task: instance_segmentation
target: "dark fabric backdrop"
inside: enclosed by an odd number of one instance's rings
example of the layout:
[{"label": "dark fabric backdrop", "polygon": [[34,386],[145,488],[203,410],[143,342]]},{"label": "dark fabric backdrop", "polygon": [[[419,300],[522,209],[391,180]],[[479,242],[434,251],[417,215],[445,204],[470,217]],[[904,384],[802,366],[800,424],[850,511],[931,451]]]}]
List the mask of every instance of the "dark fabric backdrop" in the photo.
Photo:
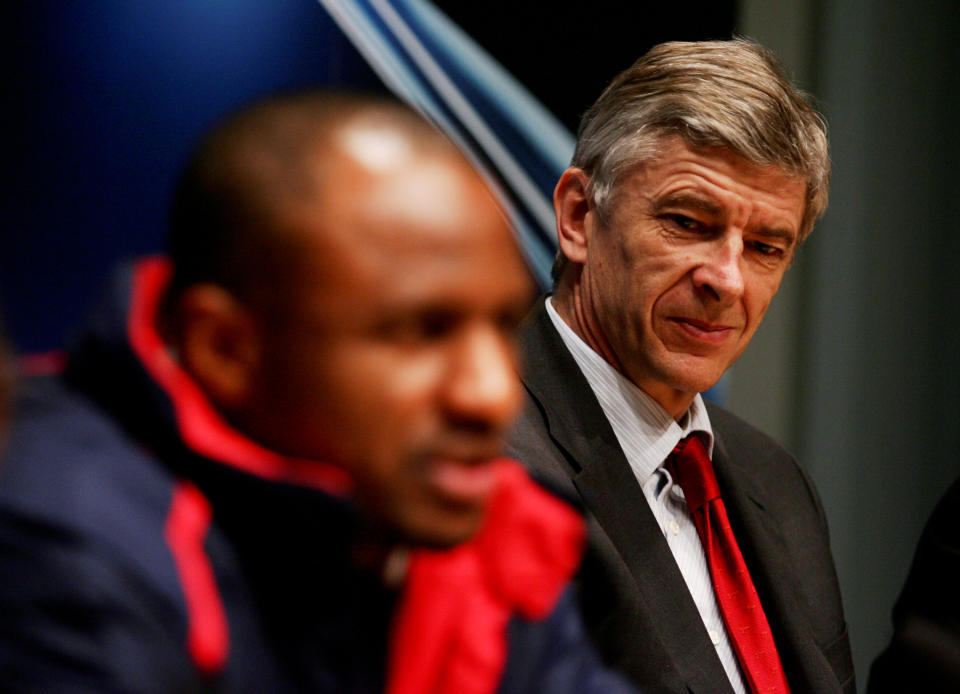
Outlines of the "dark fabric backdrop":
[{"label": "dark fabric backdrop", "polygon": [[[0,305],[10,339],[19,350],[42,350],[62,346],[94,300],[109,269],[118,259],[162,248],[166,207],[171,184],[193,141],[222,113],[260,94],[310,84],[340,84],[376,89],[379,83],[318,4],[310,0],[193,0],[184,4],[128,0],[89,0],[73,3],[50,0],[12,0],[6,5],[9,145],[5,168],[4,205],[7,223],[0,238]],[[695,2],[679,11],[651,10],[642,3],[592,2],[589,7],[560,3],[547,9],[531,0],[479,2],[437,3],[534,92],[570,129],[611,77],[659,40],[724,36],[731,34],[735,14],[732,2]]]}]

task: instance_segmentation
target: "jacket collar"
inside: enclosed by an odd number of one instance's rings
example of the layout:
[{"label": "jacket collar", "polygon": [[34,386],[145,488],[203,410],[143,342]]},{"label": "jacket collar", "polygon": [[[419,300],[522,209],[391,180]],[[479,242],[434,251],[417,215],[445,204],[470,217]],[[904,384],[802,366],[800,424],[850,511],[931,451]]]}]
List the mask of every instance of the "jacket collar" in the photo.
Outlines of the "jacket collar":
[{"label": "jacket collar", "polygon": [[172,265],[165,257],[155,256],[138,261],[133,267],[126,325],[126,336],[129,346],[141,367],[169,401],[179,436],[187,447],[199,455],[247,473],[272,481],[290,483],[319,489],[336,496],[345,496],[352,487],[350,476],[341,468],[318,461],[289,458],[267,449],[246,437],[228,424],[171,354],[156,329],[156,319],[161,300],[172,273]]}]

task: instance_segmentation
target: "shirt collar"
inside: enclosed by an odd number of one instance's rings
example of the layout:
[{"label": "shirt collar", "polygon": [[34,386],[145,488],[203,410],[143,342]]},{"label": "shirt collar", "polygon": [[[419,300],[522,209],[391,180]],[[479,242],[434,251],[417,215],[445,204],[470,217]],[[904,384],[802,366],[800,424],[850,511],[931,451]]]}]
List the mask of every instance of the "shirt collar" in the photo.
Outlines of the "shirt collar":
[{"label": "shirt collar", "polygon": [[579,337],[557,313],[549,296],[545,302],[548,315],[564,343],[583,373],[606,416],[635,475],[642,484],[654,473],[682,438],[695,431],[704,433],[708,451],[712,457],[713,445],[713,432],[706,409],[700,394],[696,395],[682,423],[678,423],[653,399],[614,368]]}]

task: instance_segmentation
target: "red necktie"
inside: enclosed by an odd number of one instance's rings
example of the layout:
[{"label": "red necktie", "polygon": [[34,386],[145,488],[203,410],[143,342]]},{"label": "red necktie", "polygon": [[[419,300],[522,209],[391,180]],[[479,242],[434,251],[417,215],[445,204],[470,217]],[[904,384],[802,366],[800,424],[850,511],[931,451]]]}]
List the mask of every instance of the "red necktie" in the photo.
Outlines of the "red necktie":
[{"label": "red necktie", "polygon": [[758,596],[732,531],[710,458],[704,445],[698,436],[690,435],[679,442],[667,460],[667,466],[675,480],[682,488],[705,552],[717,599],[739,662],[753,694],[789,694],[789,688],[770,629]]}]

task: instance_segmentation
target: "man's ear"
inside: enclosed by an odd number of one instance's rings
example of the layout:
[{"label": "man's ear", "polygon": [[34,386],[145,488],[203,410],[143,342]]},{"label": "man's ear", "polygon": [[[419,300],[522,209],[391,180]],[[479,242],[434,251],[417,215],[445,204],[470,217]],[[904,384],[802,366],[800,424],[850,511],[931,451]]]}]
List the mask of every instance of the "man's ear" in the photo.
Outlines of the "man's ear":
[{"label": "man's ear", "polygon": [[587,192],[588,176],[583,170],[576,167],[570,167],[563,172],[555,188],[553,197],[559,245],[563,253],[569,261],[581,264],[586,263],[587,251],[587,225],[588,215],[592,212]]},{"label": "man's ear", "polygon": [[186,288],[180,295],[176,309],[176,342],[181,364],[216,407],[228,411],[245,406],[251,396],[260,360],[261,342],[257,323],[249,309],[227,290],[215,284],[199,284]]}]

